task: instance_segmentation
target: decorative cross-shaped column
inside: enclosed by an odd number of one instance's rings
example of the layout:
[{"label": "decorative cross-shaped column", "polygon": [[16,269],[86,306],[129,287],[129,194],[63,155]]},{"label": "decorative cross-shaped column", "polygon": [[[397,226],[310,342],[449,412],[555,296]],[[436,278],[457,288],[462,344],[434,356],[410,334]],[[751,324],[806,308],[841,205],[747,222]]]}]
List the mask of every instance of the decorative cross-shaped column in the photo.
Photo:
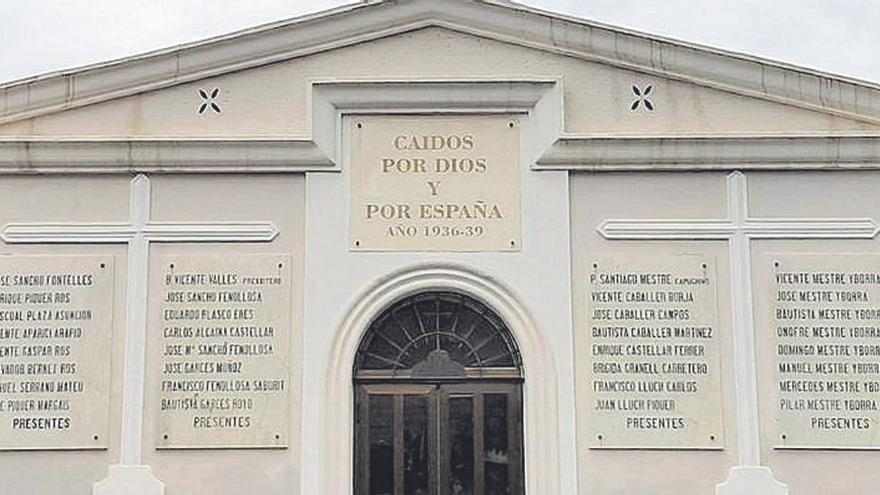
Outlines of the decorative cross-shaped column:
[{"label": "decorative cross-shaped column", "polygon": [[195,223],[151,222],[151,190],[149,177],[139,174],[131,181],[130,218],[129,223],[47,223],[7,224],[0,234],[5,243],[112,244],[127,244],[126,341],[124,369],[123,423],[120,465],[134,466],[141,463],[145,378],[145,347],[147,331],[149,249],[151,242],[184,243],[240,242],[270,242],[279,234],[271,222],[229,222]]},{"label": "decorative cross-shaped column", "polygon": [[748,467],[761,465],[758,414],[756,364],[752,296],[750,239],[873,239],[880,229],[872,219],[750,218],[748,212],[747,178],[740,172],[734,172],[727,176],[727,218],[716,220],[608,220],[599,225],[598,232],[609,240],[725,240],[729,242],[729,262],[731,281],[735,385],[737,400],[737,412],[739,465]]}]

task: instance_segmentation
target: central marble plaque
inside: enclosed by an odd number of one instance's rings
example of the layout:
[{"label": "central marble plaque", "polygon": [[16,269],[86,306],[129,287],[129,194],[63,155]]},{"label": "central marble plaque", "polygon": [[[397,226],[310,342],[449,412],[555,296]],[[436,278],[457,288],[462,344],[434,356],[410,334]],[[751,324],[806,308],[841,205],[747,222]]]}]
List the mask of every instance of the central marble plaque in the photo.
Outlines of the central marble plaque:
[{"label": "central marble plaque", "polygon": [[290,407],[289,348],[292,320],[290,257],[281,255],[228,255],[224,256],[175,256],[165,258],[161,264],[161,286],[152,316],[151,330],[159,334],[159,422],[157,448],[278,448],[287,446]]},{"label": "central marble plaque", "polygon": [[772,314],[775,358],[776,389],[775,414],[777,428],[775,442],[776,448],[880,449],[880,268],[880,255],[774,255],[771,262],[773,295]]},{"label": "central marble plaque", "polygon": [[673,256],[631,256],[592,258],[588,290],[589,326],[587,340],[588,378],[590,448],[689,449],[722,449],[724,444],[723,433],[719,337],[716,325],[716,284],[712,259],[691,255]]},{"label": "central marble plaque", "polygon": [[113,306],[113,257],[78,256],[0,256],[0,450],[105,449],[108,441],[108,425]]},{"label": "central marble plaque", "polygon": [[351,184],[350,241],[352,250],[403,251],[517,251],[521,244],[520,201],[519,128],[517,119],[506,116],[364,116],[354,118],[351,131],[350,176]]}]

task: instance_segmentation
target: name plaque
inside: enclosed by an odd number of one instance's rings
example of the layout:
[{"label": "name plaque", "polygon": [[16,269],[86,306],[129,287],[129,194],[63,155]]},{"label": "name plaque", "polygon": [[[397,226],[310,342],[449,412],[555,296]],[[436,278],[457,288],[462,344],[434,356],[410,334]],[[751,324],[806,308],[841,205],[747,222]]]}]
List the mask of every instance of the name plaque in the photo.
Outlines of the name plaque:
[{"label": "name plaque", "polygon": [[521,243],[520,201],[519,126],[517,119],[507,116],[362,116],[354,118],[351,129],[350,178],[351,182],[350,243],[351,250],[396,251],[518,251]]},{"label": "name plaque", "polygon": [[112,256],[0,256],[0,450],[106,449],[108,439],[108,426],[114,283]]},{"label": "name plaque", "polygon": [[774,255],[770,260],[773,293],[772,315],[776,380],[775,418],[778,430],[774,441],[777,448],[830,449],[880,449],[880,340],[880,255],[824,255]]},{"label": "name plaque", "polygon": [[290,409],[289,348],[292,320],[290,257],[285,255],[254,255],[200,256],[168,256],[161,264],[161,287],[152,317],[152,330],[160,335],[159,421],[157,445],[158,449],[217,448],[278,448],[287,447]]},{"label": "name plaque", "polygon": [[716,323],[716,282],[712,259],[694,255],[670,256],[624,256],[596,258],[592,261],[587,295],[589,312],[588,347],[589,370],[588,377],[590,444],[591,448],[686,449],[720,449],[724,447],[719,339]]}]

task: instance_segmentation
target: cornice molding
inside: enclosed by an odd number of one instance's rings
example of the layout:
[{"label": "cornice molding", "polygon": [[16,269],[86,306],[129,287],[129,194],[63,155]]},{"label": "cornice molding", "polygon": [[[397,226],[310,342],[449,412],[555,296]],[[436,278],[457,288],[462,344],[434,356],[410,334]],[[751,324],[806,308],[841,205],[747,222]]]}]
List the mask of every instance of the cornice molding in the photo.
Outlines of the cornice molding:
[{"label": "cornice molding", "polygon": [[695,136],[605,136],[599,135],[563,136],[541,156],[534,166],[535,170],[562,170],[596,172],[631,171],[722,170],[845,170],[880,169],[880,134],[860,134],[832,135],[717,135]]},{"label": "cornice molding", "polygon": [[[180,173],[282,173],[339,171],[334,152],[338,128],[328,124],[325,136],[314,141],[309,139],[124,140],[34,139],[0,139],[0,175],[29,174]],[[880,135],[818,136],[755,136],[562,137],[533,165],[535,170],[561,170],[591,172],[712,170],[880,170]],[[529,111],[518,104],[507,107],[510,111]],[[331,104],[328,110],[333,113],[342,111]],[[363,112],[368,113],[368,106],[364,105]],[[492,111],[488,106],[480,111]]]},{"label": "cornice molding", "polygon": [[128,172],[133,173],[164,173],[185,172],[196,173],[219,172],[300,172],[332,169],[335,165],[311,140],[181,139],[154,140],[82,139],[46,139],[0,139],[0,174],[37,174],[70,173],[92,174]]},{"label": "cornice molding", "polygon": [[880,124],[880,86],[771,61],[672,40],[551,13],[499,0],[401,0],[364,2],[308,16],[251,29],[221,37],[84,68],[32,78],[0,86],[0,124],[79,107],[330,50],[432,26],[439,27],[663,77],[867,122]]}]

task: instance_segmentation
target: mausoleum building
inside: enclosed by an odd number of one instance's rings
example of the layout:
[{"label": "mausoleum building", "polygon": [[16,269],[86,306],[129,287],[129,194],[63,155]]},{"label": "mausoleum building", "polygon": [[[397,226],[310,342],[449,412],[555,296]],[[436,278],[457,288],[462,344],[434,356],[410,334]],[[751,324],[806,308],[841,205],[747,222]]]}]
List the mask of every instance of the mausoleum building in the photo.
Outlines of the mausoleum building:
[{"label": "mausoleum building", "polygon": [[0,85],[0,492],[4,495],[288,494],[293,495],[812,495],[872,493],[880,481],[880,226],[880,86],[763,59],[652,36],[499,0],[369,1],[149,54]]}]

